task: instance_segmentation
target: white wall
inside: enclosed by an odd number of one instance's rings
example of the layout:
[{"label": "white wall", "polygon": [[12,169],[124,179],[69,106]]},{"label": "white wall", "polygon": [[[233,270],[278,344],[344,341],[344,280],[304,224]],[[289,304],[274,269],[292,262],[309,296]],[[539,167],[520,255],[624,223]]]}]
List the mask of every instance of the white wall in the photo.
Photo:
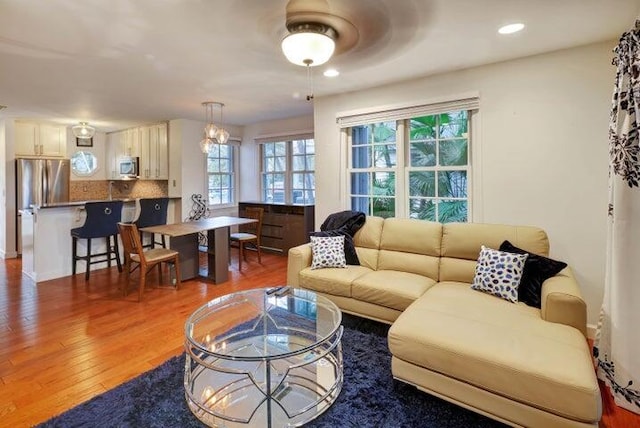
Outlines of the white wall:
[{"label": "white wall", "polygon": [[344,183],[337,179],[346,166],[335,160],[346,158],[340,147],[340,133],[335,121],[338,112],[392,104],[415,102],[473,92],[480,94],[479,136],[480,164],[481,195],[474,195],[473,220],[478,222],[535,225],[544,228],[548,233],[551,245],[551,257],[566,261],[574,269],[588,307],[588,323],[596,324],[603,292],[606,230],[608,144],[607,139],[608,118],[614,71],[611,61],[613,41],[433,76],[358,92],[315,98],[316,184],[317,194],[316,223],[322,222],[328,214],[347,208],[343,195]]},{"label": "white wall", "polygon": [[0,165],[4,166],[0,170],[0,204],[4,207],[0,211],[0,258],[13,258],[17,257],[16,244],[16,230],[15,175],[15,152],[13,143],[14,135],[14,120],[10,119],[0,120]]},{"label": "white wall", "polygon": [[240,151],[240,190],[239,201],[258,201],[261,199],[260,190],[260,158],[259,145],[255,143],[255,139],[260,137],[279,136],[283,136],[309,132],[313,132],[314,128],[314,119],[312,115],[308,115],[284,119],[262,122],[246,126],[244,129]]},{"label": "white wall", "polygon": [[[3,207],[7,207],[6,200],[6,191],[7,183],[6,174],[8,167],[7,163],[6,148],[7,147],[5,135],[5,127],[6,120],[2,119],[0,122],[0,165],[3,165],[2,171],[5,173],[0,173],[0,203]],[[6,215],[7,217],[6,209],[2,209],[0,212],[0,231],[0,258],[5,258],[7,245],[6,240],[7,233],[6,222]]]},{"label": "white wall", "polygon": [[[206,159],[200,148],[199,143],[203,137],[204,122],[185,119],[177,119],[169,121],[169,181],[168,192],[170,197],[182,197],[181,214],[182,220],[188,217],[192,207],[191,194],[201,194],[206,197],[207,192],[206,183]],[[243,131],[242,127],[232,126],[224,126],[233,138],[240,138]],[[237,208],[216,210],[215,215],[237,214]]]}]

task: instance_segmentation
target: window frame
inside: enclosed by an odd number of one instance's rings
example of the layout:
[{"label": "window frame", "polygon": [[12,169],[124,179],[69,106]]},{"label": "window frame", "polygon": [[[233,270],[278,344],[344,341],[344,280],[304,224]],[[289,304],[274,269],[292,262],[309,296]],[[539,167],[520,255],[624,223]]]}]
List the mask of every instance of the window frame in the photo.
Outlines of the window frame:
[{"label": "window frame", "polygon": [[[479,157],[478,120],[479,106],[461,106],[453,109],[450,103],[447,111],[427,111],[423,113],[413,111],[411,117],[401,114],[394,119],[386,112],[382,119],[375,122],[362,123],[349,118],[348,126],[342,125],[341,131],[345,149],[347,153],[344,182],[346,191],[344,205],[348,209],[355,209],[351,199],[360,196],[352,193],[352,172],[378,172],[391,171],[395,173],[395,213],[392,217],[405,218],[411,218],[411,200],[421,198],[438,201],[459,199],[438,196],[438,188],[436,183],[434,197],[410,196],[410,173],[416,171],[434,171],[434,177],[437,183],[438,172],[447,171],[466,171],[466,198],[459,198],[467,202],[466,221],[470,222],[477,217],[474,213],[474,200],[481,196],[473,177],[479,175],[479,169],[477,165]],[[436,165],[432,167],[417,167],[411,166],[411,145],[410,136],[411,132],[410,123],[412,118],[448,113],[456,111],[467,111],[467,160],[466,165],[454,166],[445,166],[439,165],[438,153],[436,153]],[[395,120],[396,126],[396,165],[392,168],[377,168],[373,166],[365,169],[353,168],[353,148],[352,127],[367,125]],[[373,215],[373,206],[370,201],[366,215]],[[436,150],[439,150],[440,138],[435,139]],[[376,117],[375,113],[367,113],[368,120]],[[436,220],[440,219],[439,214],[436,210]]]},{"label": "window frame", "polygon": [[[238,179],[238,152],[237,143],[230,140],[228,144],[220,145],[230,149],[230,154],[231,160],[230,164],[232,171],[228,173],[226,172],[209,172],[208,167],[208,159],[210,158],[209,154],[204,155],[205,174],[205,183],[207,206],[211,209],[217,209],[233,207],[237,206],[237,199],[238,191],[237,187]],[[211,175],[230,176],[230,191],[231,201],[222,203],[214,204],[210,203],[209,196],[209,179]],[[227,159],[227,158],[218,157],[214,159]]]},{"label": "window frame", "polygon": [[[430,200],[435,202],[435,221],[441,221],[439,214],[440,206],[439,202],[446,201],[462,200],[466,201],[467,206],[466,215],[466,222],[469,222],[472,217],[472,202],[473,196],[472,175],[473,171],[472,164],[472,153],[474,149],[471,136],[472,120],[473,111],[462,109],[453,111],[438,113],[433,115],[438,116],[443,113],[449,113],[466,111],[467,132],[465,137],[443,137],[437,134],[433,139],[410,140],[411,129],[410,124],[412,118],[403,120],[403,123],[406,130],[406,139],[405,148],[406,152],[404,168],[404,175],[405,183],[410,183],[410,176],[411,172],[434,172],[434,196],[410,196],[410,185],[405,186],[405,199],[402,204],[405,210],[404,217],[411,218],[411,204],[412,199],[417,199]],[[439,176],[441,172],[464,171],[466,183],[466,198],[443,196],[439,196],[439,187],[440,185]],[[466,164],[462,165],[441,165],[440,148],[442,141],[460,141],[465,139],[467,148],[467,155]],[[411,144],[421,140],[428,141],[433,141],[435,146],[435,165],[431,166],[411,166]],[[438,118],[438,130],[441,128]]]},{"label": "window frame", "polygon": [[[296,138],[286,137],[260,142],[258,154],[260,162],[260,200],[264,203],[269,203],[289,205],[293,204],[298,205],[311,205],[315,204],[316,193],[315,180],[315,141],[312,135],[306,136],[296,136]],[[265,163],[268,158],[275,158],[283,156],[275,156],[275,146],[274,149],[274,156],[267,156],[265,152],[268,144],[280,144],[284,142],[285,152],[284,170],[276,171],[268,171]],[[284,184],[282,189],[274,187],[270,190],[282,190],[284,194],[284,198],[282,202],[267,201],[266,189],[266,176],[278,174],[284,175]],[[294,187],[294,174],[313,174],[313,187],[308,189],[304,187],[300,189]],[[305,167],[308,166],[308,157],[312,156],[314,169],[309,169],[293,170],[294,157],[305,157]],[[297,203],[293,199],[293,193],[297,190],[303,190],[303,197],[305,197],[305,192],[312,192],[313,200]],[[299,141],[305,141],[305,154],[294,154],[293,145]],[[307,145],[310,140],[314,148],[311,153],[307,152]]]}]

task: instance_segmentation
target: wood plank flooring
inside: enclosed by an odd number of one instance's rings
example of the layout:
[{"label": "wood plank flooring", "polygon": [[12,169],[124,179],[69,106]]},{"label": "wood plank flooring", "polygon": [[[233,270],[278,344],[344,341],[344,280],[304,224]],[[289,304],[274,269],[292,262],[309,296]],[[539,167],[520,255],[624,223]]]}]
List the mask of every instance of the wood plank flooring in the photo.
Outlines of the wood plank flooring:
[{"label": "wood plank flooring", "polygon": [[[218,296],[239,290],[284,284],[286,280],[286,257],[264,253],[261,266],[252,254],[240,273],[237,268],[237,252],[233,250],[229,281],[219,285],[193,280],[184,282],[179,290],[155,288],[146,289],[142,303],[138,303],[135,285],[136,273],[128,297],[122,297],[125,275],[119,274],[115,268],[93,272],[88,282],[80,275],[49,281],[36,285],[21,274],[21,264],[19,258],[0,262],[0,427],[28,427],[41,422],[159,365],[166,360],[183,352],[183,330],[185,320],[197,307]],[[604,413],[600,428],[640,428],[640,416],[616,407],[606,390],[604,394]],[[147,285],[157,285],[157,278],[151,273]]]}]

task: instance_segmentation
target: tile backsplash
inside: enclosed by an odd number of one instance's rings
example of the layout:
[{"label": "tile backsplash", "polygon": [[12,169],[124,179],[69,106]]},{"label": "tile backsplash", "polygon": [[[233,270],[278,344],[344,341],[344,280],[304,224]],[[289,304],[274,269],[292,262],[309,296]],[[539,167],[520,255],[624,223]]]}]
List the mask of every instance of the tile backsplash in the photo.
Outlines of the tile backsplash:
[{"label": "tile backsplash", "polygon": [[[139,198],[154,197],[166,197],[168,194],[168,181],[164,180],[133,180],[129,181],[119,180],[114,180],[112,187],[112,198],[117,199]],[[101,200],[108,199],[109,186],[110,180],[96,181],[74,181],[70,181],[70,201]]]}]

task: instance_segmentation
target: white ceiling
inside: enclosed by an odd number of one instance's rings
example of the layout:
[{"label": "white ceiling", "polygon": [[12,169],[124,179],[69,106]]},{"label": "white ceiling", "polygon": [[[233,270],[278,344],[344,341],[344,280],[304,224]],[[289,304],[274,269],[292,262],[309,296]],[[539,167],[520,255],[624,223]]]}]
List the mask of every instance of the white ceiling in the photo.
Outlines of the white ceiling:
[{"label": "white ceiling", "polygon": [[[280,50],[280,42],[286,31],[284,24],[287,0],[0,0],[0,105],[9,106],[0,112],[0,117],[37,117],[68,124],[86,120],[103,132],[161,120],[181,118],[203,120],[202,101],[213,100],[226,103],[224,123],[239,125],[312,113],[312,103],[304,99],[309,91],[306,69],[288,63]],[[396,81],[617,38],[631,26],[640,9],[640,0],[307,0],[351,21],[360,32],[356,47],[333,57],[329,64],[312,69],[315,97],[352,91]],[[497,35],[498,26],[520,20],[527,25],[523,32],[509,36]],[[330,66],[338,69],[342,75],[331,80],[320,73]]]}]

